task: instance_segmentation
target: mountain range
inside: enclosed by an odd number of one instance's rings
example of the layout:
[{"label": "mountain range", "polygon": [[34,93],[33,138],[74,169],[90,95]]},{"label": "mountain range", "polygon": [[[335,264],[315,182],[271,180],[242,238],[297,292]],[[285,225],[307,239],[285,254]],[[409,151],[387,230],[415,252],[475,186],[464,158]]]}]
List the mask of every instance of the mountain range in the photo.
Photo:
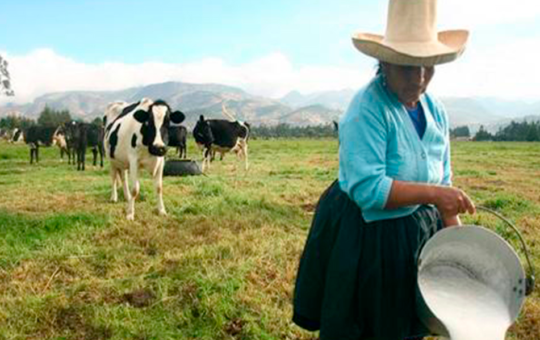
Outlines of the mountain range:
[{"label": "mountain range", "polygon": [[[296,91],[291,92],[280,98],[274,99],[253,95],[237,87],[218,84],[195,84],[176,82],[168,82],[114,91],[71,91],[45,94],[37,98],[31,103],[20,105],[10,104],[0,107],[0,117],[15,112],[31,118],[37,118],[46,105],[55,110],[69,110],[73,117],[89,120],[102,115],[109,102],[120,100],[133,103],[144,97],[165,99],[174,110],[179,109],[186,114],[186,125],[192,127],[201,114],[208,118],[225,118],[222,112],[222,103],[239,119],[254,125],[272,125],[283,123],[299,126],[329,124],[344,112],[356,91],[349,89],[302,94]],[[447,109],[452,127],[467,125],[474,131],[482,125],[492,132],[512,120],[540,120],[540,102],[511,101],[484,97],[459,98],[455,97],[441,97]]]}]

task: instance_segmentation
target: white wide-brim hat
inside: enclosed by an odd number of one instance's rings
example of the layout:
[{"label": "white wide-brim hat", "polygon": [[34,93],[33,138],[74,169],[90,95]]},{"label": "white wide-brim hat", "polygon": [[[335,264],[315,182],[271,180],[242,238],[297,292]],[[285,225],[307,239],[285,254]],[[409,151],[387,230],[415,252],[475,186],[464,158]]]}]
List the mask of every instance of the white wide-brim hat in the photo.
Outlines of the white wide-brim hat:
[{"label": "white wide-brim hat", "polygon": [[469,34],[468,30],[450,30],[436,33],[437,0],[390,0],[389,5],[386,32],[384,36],[366,33],[357,33],[353,35],[352,39],[356,48],[363,53],[384,62],[401,65],[420,66],[431,66],[450,62],[458,58],[464,51]]}]

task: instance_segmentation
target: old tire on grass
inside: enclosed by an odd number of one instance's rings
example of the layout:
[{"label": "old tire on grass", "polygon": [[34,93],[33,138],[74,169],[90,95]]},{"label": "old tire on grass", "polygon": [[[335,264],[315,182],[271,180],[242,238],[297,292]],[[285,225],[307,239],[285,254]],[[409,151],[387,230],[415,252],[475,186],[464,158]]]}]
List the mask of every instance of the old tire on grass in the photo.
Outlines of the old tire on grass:
[{"label": "old tire on grass", "polygon": [[163,173],[164,176],[182,176],[201,175],[202,173],[201,169],[199,165],[196,161],[192,160],[168,159],[165,163]]}]

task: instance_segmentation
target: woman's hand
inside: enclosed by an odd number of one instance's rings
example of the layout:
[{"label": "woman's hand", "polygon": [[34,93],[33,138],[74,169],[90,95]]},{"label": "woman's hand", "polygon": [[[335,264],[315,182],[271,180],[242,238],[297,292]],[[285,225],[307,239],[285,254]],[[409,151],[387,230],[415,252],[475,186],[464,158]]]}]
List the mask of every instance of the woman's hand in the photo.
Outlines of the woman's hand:
[{"label": "woman's hand", "polygon": [[458,215],[467,212],[471,214],[474,214],[476,210],[474,204],[465,192],[460,189],[452,187],[439,186],[434,189],[434,203],[438,209],[442,216],[443,220],[451,222],[450,221]]},{"label": "woman's hand", "polygon": [[460,225],[459,214],[467,212],[471,214],[475,214],[475,208],[474,204],[464,191],[457,188],[445,186],[431,185],[415,183],[394,180],[386,206],[386,209],[393,209],[416,204],[434,204],[440,212],[445,227],[456,225]]},{"label": "woman's hand", "polygon": [[443,225],[446,229],[446,227],[457,226],[461,226],[461,221],[458,215],[454,215],[456,216],[452,216],[444,218],[443,219]]}]

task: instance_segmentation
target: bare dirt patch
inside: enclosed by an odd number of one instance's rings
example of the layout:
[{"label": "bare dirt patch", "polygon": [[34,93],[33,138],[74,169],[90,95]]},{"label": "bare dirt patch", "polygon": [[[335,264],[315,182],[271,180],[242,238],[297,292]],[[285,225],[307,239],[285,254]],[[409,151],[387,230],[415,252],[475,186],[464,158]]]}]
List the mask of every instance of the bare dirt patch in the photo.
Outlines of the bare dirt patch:
[{"label": "bare dirt patch", "polygon": [[124,294],[122,300],[132,306],[138,308],[142,308],[147,307],[154,303],[156,299],[155,295],[152,291],[148,289],[142,288],[143,289],[138,289],[132,292]]}]

